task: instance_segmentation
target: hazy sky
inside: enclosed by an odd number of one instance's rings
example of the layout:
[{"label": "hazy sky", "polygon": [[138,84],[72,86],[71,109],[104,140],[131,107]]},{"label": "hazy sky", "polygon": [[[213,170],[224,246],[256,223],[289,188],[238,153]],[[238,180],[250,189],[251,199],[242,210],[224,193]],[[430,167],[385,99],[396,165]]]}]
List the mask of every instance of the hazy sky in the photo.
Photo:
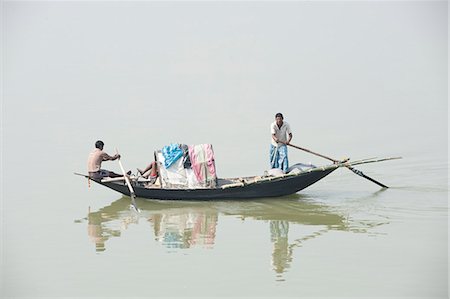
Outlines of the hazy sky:
[{"label": "hazy sky", "polygon": [[75,2],[26,2],[4,1],[2,5],[2,119],[4,164],[12,167],[30,148],[45,161],[52,159],[51,152],[68,153],[71,167],[84,170],[87,153],[97,139],[103,139],[110,153],[118,146],[130,165],[141,166],[154,149],[173,142],[188,143],[211,143],[215,146],[217,162],[228,174],[244,156],[250,157],[244,170],[266,168],[270,138],[269,127],[276,112],[283,112],[295,133],[292,143],[338,157],[349,154],[363,157],[381,154],[403,155],[415,147],[428,151],[447,153],[448,10],[446,1],[402,2],[357,1],[221,2],[129,2],[125,1]]},{"label": "hazy sky", "polygon": [[[120,194],[99,186],[88,187],[88,183],[72,172],[86,172],[87,157],[97,139],[105,141],[105,150],[112,155],[118,147],[126,170],[146,166],[153,158],[153,151],[173,142],[191,144],[212,143],[215,151],[217,175],[221,177],[260,175],[269,167],[270,126],[276,112],[283,112],[293,131],[292,143],[337,159],[347,157],[357,159],[378,156],[404,156],[402,160],[358,166],[359,170],[392,187],[392,192],[381,194],[378,187],[344,169],[340,174],[352,177],[334,194],[342,176],[334,174],[317,185],[320,191],[279,205],[269,203],[262,213],[273,208],[274,219],[289,220],[292,213],[283,214],[284,207],[301,212],[290,225],[290,249],[304,246],[297,237],[337,225],[297,222],[305,211],[314,218],[327,218],[328,211],[346,219],[349,233],[335,231],[297,251],[300,267],[293,263],[287,276],[296,279],[277,282],[262,289],[285,294],[307,284],[303,294],[319,294],[321,281],[308,274],[308,269],[332,269],[338,275],[344,271],[325,257],[317,267],[315,258],[326,256],[333,245],[346,242],[341,262],[364,260],[369,266],[381,261],[376,274],[385,272],[397,279],[378,289],[376,277],[359,265],[338,279],[332,279],[328,293],[356,294],[375,290],[367,296],[385,295],[392,289],[399,294],[444,294],[445,245],[447,207],[445,193],[448,187],[448,103],[448,1],[247,1],[202,2],[104,1],[0,1],[1,65],[0,295],[73,295],[100,296],[143,293],[182,295],[191,284],[183,277],[196,272],[205,274],[210,268],[226,279],[243,264],[248,250],[240,245],[252,242],[254,235],[270,247],[268,220],[246,216],[247,210],[261,205],[229,205],[186,206],[189,213],[212,211],[218,218],[216,254],[209,249],[208,260],[201,251],[167,255],[160,243],[151,245],[147,216],[129,216],[125,210],[109,214]],[[84,215],[97,209],[108,218],[105,235],[116,226],[124,239],[109,242],[106,254],[94,256],[85,232],[98,231]],[[191,272],[176,271],[175,278],[159,285],[158,279],[169,277],[153,271],[155,256],[160,264],[179,265]],[[290,164],[298,162],[330,163],[324,160],[289,148]],[[239,281],[237,294],[256,294],[245,280],[239,280],[241,272],[227,286]],[[341,282],[352,281],[356,273],[363,273],[359,287],[349,292]],[[184,214],[183,210],[168,202],[166,207],[155,208],[168,215]],[[268,269],[271,249],[258,251],[267,261],[260,269]],[[120,171],[116,161],[103,163],[103,168]],[[230,261],[228,252],[234,249],[240,246],[236,254],[243,258]],[[371,246],[371,251],[352,256],[356,249]],[[378,250],[385,251],[375,259],[365,259]],[[216,257],[220,258],[206,268],[201,266]],[[260,272],[253,281],[259,281],[268,273]],[[157,289],[141,287],[150,281]],[[178,284],[170,293],[163,287]],[[103,282],[98,280],[99,274],[108,278]],[[205,287],[203,281],[193,289]],[[222,294],[235,292],[226,288]]]}]

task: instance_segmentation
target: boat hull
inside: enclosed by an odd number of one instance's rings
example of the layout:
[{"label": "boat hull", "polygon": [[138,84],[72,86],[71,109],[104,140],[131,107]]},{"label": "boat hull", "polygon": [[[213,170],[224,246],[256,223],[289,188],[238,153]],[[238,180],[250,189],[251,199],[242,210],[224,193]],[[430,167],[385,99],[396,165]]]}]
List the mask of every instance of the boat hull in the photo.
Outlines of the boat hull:
[{"label": "boat hull", "polygon": [[[275,177],[271,180],[269,180],[227,188],[197,189],[174,189],[152,188],[146,188],[139,186],[133,186],[134,192],[137,197],[148,199],[165,200],[203,200],[238,199],[236,200],[270,197],[278,197],[293,194],[311,185],[320,180],[335,170],[337,168],[333,167],[320,170],[302,173],[292,176]],[[124,182],[104,182],[93,180],[96,182],[125,195],[130,196],[130,192],[127,186]]]}]

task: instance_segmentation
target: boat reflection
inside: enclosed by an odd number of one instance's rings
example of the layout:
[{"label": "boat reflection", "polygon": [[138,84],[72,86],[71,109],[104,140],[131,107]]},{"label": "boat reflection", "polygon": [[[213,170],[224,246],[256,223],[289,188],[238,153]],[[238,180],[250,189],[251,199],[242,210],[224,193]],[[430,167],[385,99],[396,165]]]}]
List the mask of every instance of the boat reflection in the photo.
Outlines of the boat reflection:
[{"label": "boat reflection", "polygon": [[176,209],[162,213],[156,213],[150,218],[148,220],[153,223],[155,236],[156,240],[162,243],[168,248],[189,248],[197,244],[206,248],[211,248],[214,243],[215,236],[218,217],[217,213],[214,213],[206,211],[180,211]]},{"label": "boat reflection", "polygon": [[[349,219],[327,206],[309,201],[300,195],[295,195],[288,197],[249,201],[184,202],[176,201],[137,201],[140,213],[130,210],[130,201],[129,197],[124,197],[94,212],[89,212],[87,217],[89,238],[95,243],[96,252],[103,252],[106,248],[106,242],[113,237],[120,237],[122,232],[127,229],[130,224],[136,224],[144,219],[152,225],[155,239],[169,249],[184,249],[196,246],[204,248],[213,248],[215,240],[219,218],[230,216],[238,217],[243,220],[248,219],[267,222],[272,246],[272,252],[271,261],[273,269],[279,276],[289,268],[292,261],[294,248],[301,247],[303,243],[333,230],[350,231],[358,233],[366,233],[371,227],[383,224],[378,222],[357,222]],[[289,240],[289,230],[293,225],[298,229],[297,225],[304,225],[300,227],[305,232],[299,237]]]},{"label": "boat reflection", "polygon": [[140,213],[136,213],[134,210],[130,209],[130,200],[127,196],[122,198],[94,212],[89,211],[87,218],[84,219],[88,221],[88,234],[90,238],[95,244],[96,251],[101,252],[106,250],[105,243],[112,237],[120,237],[122,232],[127,229],[130,224],[137,224],[140,220],[145,219],[152,224],[154,232],[155,239],[168,248],[189,248],[192,246],[212,247],[214,243],[217,223],[218,221],[218,211],[213,208],[196,204],[192,205],[188,204],[179,204],[171,202],[151,202],[145,201],[139,202]]}]

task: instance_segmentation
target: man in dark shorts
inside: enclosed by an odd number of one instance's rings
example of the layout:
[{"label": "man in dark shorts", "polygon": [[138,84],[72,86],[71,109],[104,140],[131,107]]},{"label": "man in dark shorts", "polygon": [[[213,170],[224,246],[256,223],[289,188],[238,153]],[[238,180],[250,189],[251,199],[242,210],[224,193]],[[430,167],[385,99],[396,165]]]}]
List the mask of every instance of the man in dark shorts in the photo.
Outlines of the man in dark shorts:
[{"label": "man in dark shorts", "polygon": [[120,158],[119,154],[112,156],[108,155],[107,153],[103,151],[104,144],[101,140],[97,140],[95,144],[95,148],[90,154],[88,160],[88,169],[89,177],[96,179],[101,179],[105,177],[119,177],[124,176],[107,170],[101,169],[101,163],[104,161],[115,160]]}]

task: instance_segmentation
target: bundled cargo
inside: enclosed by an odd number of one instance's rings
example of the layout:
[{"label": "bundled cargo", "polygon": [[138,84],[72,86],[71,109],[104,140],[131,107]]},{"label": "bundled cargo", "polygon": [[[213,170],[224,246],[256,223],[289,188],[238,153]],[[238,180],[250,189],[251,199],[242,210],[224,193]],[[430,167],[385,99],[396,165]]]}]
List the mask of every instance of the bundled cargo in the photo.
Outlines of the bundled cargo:
[{"label": "bundled cargo", "polygon": [[164,188],[183,188],[187,189],[202,188],[215,188],[217,185],[217,178],[213,148],[211,144],[202,144],[189,146],[184,144],[173,144],[162,147],[162,150],[156,152],[158,167],[160,173],[161,185]]}]

